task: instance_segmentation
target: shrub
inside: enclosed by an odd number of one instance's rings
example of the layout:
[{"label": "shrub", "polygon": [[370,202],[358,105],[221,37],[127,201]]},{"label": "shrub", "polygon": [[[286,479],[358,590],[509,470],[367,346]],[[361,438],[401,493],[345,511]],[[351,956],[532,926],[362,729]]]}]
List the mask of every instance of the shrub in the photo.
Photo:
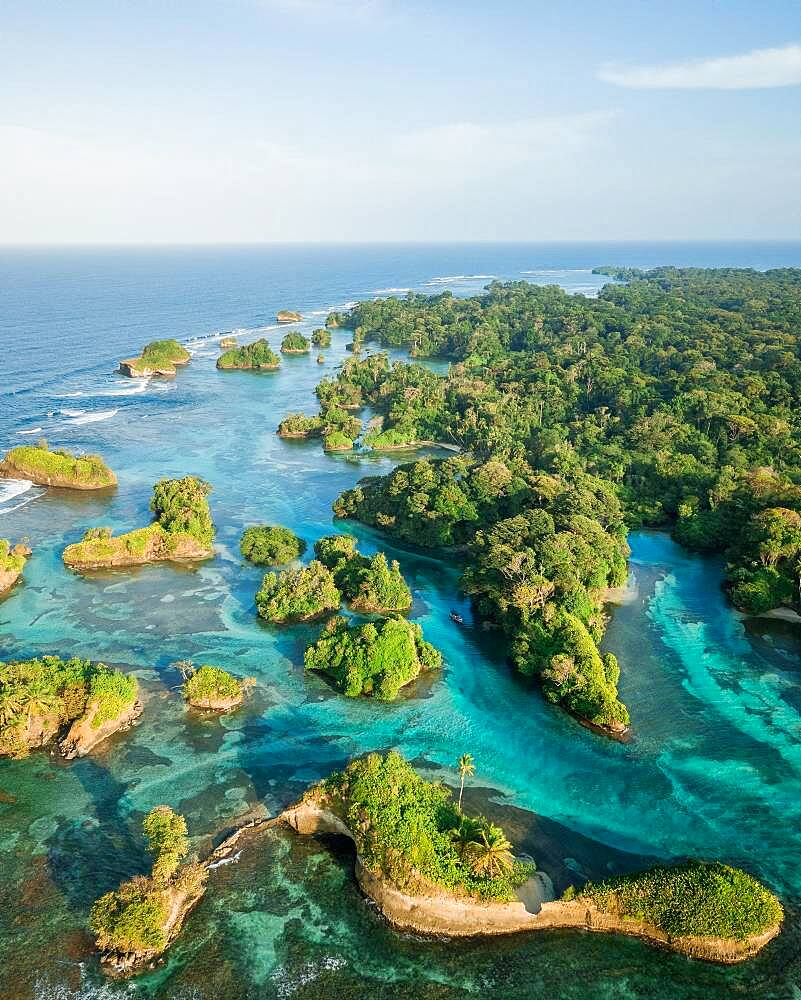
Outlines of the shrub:
[{"label": "shrub", "polygon": [[151,342],[142,350],[141,360],[151,365],[170,364],[187,362],[190,358],[189,352],[174,339],[164,339]]},{"label": "shrub", "polygon": [[306,549],[306,543],[296,536],[290,529],[280,526],[271,526],[261,525],[247,528],[243,533],[240,543],[240,551],[245,558],[257,565],[274,566],[283,565],[302,555]]},{"label": "shrub", "polygon": [[724,864],[693,861],[672,867],[658,867],[646,872],[615,877],[597,884],[587,883],[579,896],[589,898],[602,910],[614,912],[649,923],[673,937],[692,935],[740,939],[762,932],[781,921],[783,916],[781,904],[771,892],[747,873]]},{"label": "shrub", "polygon": [[313,331],[311,339],[314,345],[325,348],[331,346],[331,334],[329,330],[320,328]]},{"label": "shrub", "polygon": [[354,445],[354,441],[338,429],[324,435],[323,442],[324,451],[338,451],[351,450]]}]

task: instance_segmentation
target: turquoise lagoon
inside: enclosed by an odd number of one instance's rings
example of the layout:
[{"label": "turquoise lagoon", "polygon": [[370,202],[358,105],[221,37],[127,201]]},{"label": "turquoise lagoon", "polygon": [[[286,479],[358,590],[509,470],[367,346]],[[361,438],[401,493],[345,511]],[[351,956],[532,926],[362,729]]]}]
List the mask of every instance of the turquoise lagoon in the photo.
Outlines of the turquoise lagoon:
[{"label": "turquoise lagoon", "polygon": [[[135,671],[147,696],[142,724],[92,756],[69,764],[43,753],[0,768],[0,997],[351,998],[514,998],[800,996],[801,803],[800,628],[783,622],[743,620],[724,602],[719,563],[687,554],[659,532],[632,535],[631,593],[614,611],[605,644],[621,658],[621,692],[631,711],[635,737],[624,746],[582,729],[512,673],[457,591],[458,567],[427,554],[389,546],[376,534],[354,525],[364,551],[382,548],[398,559],[415,595],[412,615],[445,656],[443,675],[391,706],[341,699],[317,676],[304,676],[301,654],[315,627],[272,629],[256,621],[253,599],[261,574],[238,557],[241,529],[257,522],[288,524],[309,542],[334,528],[329,504],[341,490],[402,460],[369,455],[323,455],[318,443],[278,440],[274,428],[288,409],[314,410],[313,385],[346,357],[347,332],[337,330],[323,366],[310,357],[287,357],[277,374],[216,372],[217,335],[240,327],[240,340],[282,337],[271,318],[279,307],[304,309],[307,331],[320,324],[327,308],[392,287],[475,292],[493,276],[558,282],[587,294],[599,285],[587,270],[593,263],[800,263],[799,247],[639,247],[309,248],[196,251],[2,252],[4,377],[0,400],[3,447],[44,435],[51,443],[101,451],[118,474],[120,488],[109,498],[40,490],[0,493],[0,535],[29,538],[34,549],[22,586],[0,605],[0,659],[49,652],[89,656]],[[85,923],[92,900],[146,864],[138,825],[148,808],[165,801],[185,814],[198,851],[254,808],[277,811],[316,779],[368,749],[398,747],[428,774],[454,782],[453,762],[466,750],[476,757],[477,773],[467,804],[499,816],[517,844],[551,874],[558,887],[667,858],[698,856],[724,859],[757,874],[781,895],[789,915],[785,932],[757,960],[729,970],[654,951],[634,940],[563,932],[484,942],[432,941],[393,932],[356,890],[350,854],[340,846],[269,833],[234,865],[220,869],[164,964],[131,984],[106,984],[98,971]],[[59,553],[93,524],[125,530],[146,522],[151,485],[160,477],[192,473],[214,484],[211,505],[218,530],[215,560],[189,570],[165,566],[79,577],[64,569]],[[170,664],[181,657],[220,665],[258,682],[246,708],[222,721],[188,716],[176,691],[180,678]],[[113,374],[114,362],[157,336],[178,335],[192,350],[192,364],[172,382],[126,380]],[[449,621],[454,606],[464,615],[465,628]]]}]

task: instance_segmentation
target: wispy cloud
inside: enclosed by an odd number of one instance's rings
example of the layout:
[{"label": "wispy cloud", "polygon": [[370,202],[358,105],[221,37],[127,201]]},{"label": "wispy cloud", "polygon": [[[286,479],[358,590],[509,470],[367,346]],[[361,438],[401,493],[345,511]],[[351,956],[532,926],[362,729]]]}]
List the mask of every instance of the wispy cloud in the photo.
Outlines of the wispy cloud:
[{"label": "wispy cloud", "polygon": [[789,44],[782,47],[762,49],[739,55],[696,60],[664,65],[626,67],[615,64],[605,64],[599,71],[599,78],[606,82],[630,88],[657,89],[715,89],[726,90],[779,87],[801,84],[801,44]]}]

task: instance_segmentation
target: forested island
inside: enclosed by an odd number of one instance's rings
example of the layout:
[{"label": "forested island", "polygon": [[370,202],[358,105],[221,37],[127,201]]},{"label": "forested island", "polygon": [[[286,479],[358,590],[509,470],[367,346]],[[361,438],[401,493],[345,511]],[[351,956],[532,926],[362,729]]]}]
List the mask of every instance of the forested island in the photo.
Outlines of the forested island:
[{"label": "forested island", "polygon": [[191,356],[187,350],[174,339],[165,339],[151,342],[145,346],[140,356],[121,361],[119,365],[119,372],[130,377],[175,376],[177,367],[188,364]]},{"label": "forested island", "polygon": [[304,656],[305,669],[319,671],[329,676],[339,691],[349,697],[372,696],[381,701],[393,701],[402,689],[422,673],[440,668],[443,657],[432,645],[424,640],[420,626],[400,618],[388,618],[381,622],[350,625],[345,618],[338,616],[328,622],[317,642],[308,647]]},{"label": "forested island", "polygon": [[516,667],[540,680],[547,697],[606,732],[619,733],[628,725],[628,712],[617,696],[618,667],[613,655],[599,651],[605,628],[604,594],[626,580],[627,530],[644,526],[670,529],[683,545],[726,556],[729,594],[737,607],[754,614],[779,607],[800,610],[801,456],[799,447],[801,272],[659,268],[648,272],[625,272],[626,284],[608,284],[595,299],[523,282],[493,283],[483,295],[459,300],[450,293],[362,302],[326,325],[350,327],[361,342],[408,347],[414,356],[449,358],[450,370],[441,376],[418,364],[391,363],[381,354],[349,360],[337,375],[319,384],[320,415],[303,418],[316,435],[335,423],[330,417],[367,404],[382,423],[364,441],[392,447],[439,440],[460,449],[458,456],[403,465],[384,477],[367,479],[334,502],[337,516],[360,519],[410,543],[467,553],[463,584],[485,625],[501,628]]},{"label": "forested island", "polygon": [[412,605],[412,594],[402,575],[396,559],[389,563],[384,553],[380,552],[371,557],[366,557],[357,550],[355,537],[347,534],[325,536],[314,543],[315,557],[333,573],[334,581],[353,611],[368,613],[406,612]]},{"label": "forested island", "polygon": [[191,664],[186,672],[186,679],[183,685],[184,698],[191,707],[214,712],[228,712],[242,704],[244,698],[245,684],[221,668],[211,665],[203,665],[195,669]]},{"label": "forested island", "polygon": [[304,354],[310,351],[310,341],[298,331],[289,331],[282,340],[281,345],[281,352],[285,354]]},{"label": "forested island", "polygon": [[119,977],[139,971],[164,951],[181,930],[184,920],[192,908],[204,895],[207,877],[207,869],[195,859],[186,860],[189,848],[185,818],[163,804],[150,811],[142,823],[148,851],[154,859],[150,874],[136,876],[120,885],[116,891],[106,893],[95,902],[91,912],[91,924],[104,968],[111,975]]},{"label": "forested island", "polygon": [[237,369],[242,370],[275,371],[280,367],[281,359],[270,347],[266,339],[262,338],[254,342],[240,347],[232,346],[219,357],[216,363],[217,368],[223,370]]},{"label": "forested island", "polygon": [[130,726],[141,713],[141,706],[137,698],[138,686],[135,678],[105,665],[74,657],[65,661],[56,656],[43,656],[32,660],[0,663],[0,756],[21,757],[56,740],[61,754],[68,759],[85,754],[113,734]]},{"label": "forested island", "polygon": [[291,530],[282,526],[255,525],[245,529],[240,541],[240,552],[247,560],[256,565],[271,566],[285,565],[303,554],[306,549],[306,543],[295,535]]},{"label": "forested island", "polygon": [[0,477],[28,480],[38,485],[86,491],[105,489],[116,486],[117,478],[99,455],[76,455],[65,449],[51,449],[44,439],[34,445],[19,446],[9,450],[0,463]]},{"label": "forested island", "polygon": [[77,570],[139,565],[163,561],[189,561],[207,559],[213,556],[214,527],[207,499],[212,486],[197,477],[189,476],[179,479],[164,479],[155,484],[150,506],[155,518],[150,525],[114,537],[110,529],[102,527],[88,529],[80,542],[67,546],[62,557],[65,565]]},{"label": "forested island", "polygon": [[[535,879],[535,865],[517,860],[502,829],[484,817],[466,815],[444,785],[421,778],[401,755],[393,751],[385,755],[371,753],[311,788],[297,805],[285,811],[282,819],[299,832],[338,834],[351,838],[357,851],[356,873],[360,886],[394,925],[412,932],[452,936],[477,936],[563,928],[628,934],[692,956],[720,962],[737,962],[754,955],[778,933],[784,916],[778,898],[749,875],[727,865],[695,861],[613,878],[575,890],[571,886],[560,900],[551,899],[548,880]],[[533,883],[534,892],[517,894],[525,882]]]}]

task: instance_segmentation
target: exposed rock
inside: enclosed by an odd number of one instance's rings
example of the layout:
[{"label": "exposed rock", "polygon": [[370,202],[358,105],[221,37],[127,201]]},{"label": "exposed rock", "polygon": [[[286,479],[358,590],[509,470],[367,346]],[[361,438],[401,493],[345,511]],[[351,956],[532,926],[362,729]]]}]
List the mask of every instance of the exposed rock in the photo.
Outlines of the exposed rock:
[{"label": "exposed rock", "polygon": [[236,347],[238,342],[236,336],[226,336],[221,338],[219,342],[219,346],[221,350],[230,349]]},{"label": "exposed rock", "polygon": [[243,703],[244,695],[242,691],[238,695],[226,697],[208,697],[204,698],[188,699],[187,702],[192,708],[208,711],[219,712],[228,712],[238,707]]},{"label": "exposed rock", "polygon": [[83,491],[109,489],[117,486],[117,480],[115,475],[110,469],[102,480],[87,479],[78,481],[55,473],[47,473],[41,470],[33,469],[18,463],[7,456],[0,463],[0,477],[29,481],[37,485]]},{"label": "exposed rock", "polygon": [[277,313],[276,317],[277,323],[286,323],[288,324],[302,321],[303,317],[299,312],[288,310],[282,310]]},{"label": "exposed rock", "polygon": [[176,374],[176,366],[182,364],[186,364],[186,362],[165,363],[155,366],[145,362],[140,358],[133,358],[120,361],[118,371],[122,374],[132,378],[149,377],[174,377]]},{"label": "exposed rock", "polygon": [[[377,905],[386,918],[398,928],[419,933],[462,937],[495,935],[547,929],[578,929],[636,936],[652,944],[698,958],[721,963],[736,963],[755,955],[779,933],[780,925],[772,926],[762,933],[741,940],[710,937],[671,937],[659,928],[626,916],[600,910],[591,902],[580,897],[569,901],[538,901],[533,913],[521,899],[506,903],[483,902],[450,893],[432,886],[429,894],[412,896],[403,891],[387,879],[368,870],[357,855],[356,874],[360,887]],[[345,836],[355,842],[352,833],[339,817],[311,801],[304,801],[286,810],[281,817],[292,829],[301,834],[332,833]]]},{"label": "exposed rock", "polygon": [[82,716],[73,722],[67,734],[58,746],[64,759],[71,759],[84,756],[110,736],[129,729],[142,712],[142,704],[136,700],[116,718],[104,722],[95,728],[93,724],[97,709],[97,705],[90,705]]},{"label": "exposed rock", "polygon": [[132,533],[128,536],[144,532],[144,543],[136,546],[132,550],[124,543],[125,536],[111,537],[107,549],[89,545],[84,541],[69,546],[64,550],[63,559],[66,565],[75,570],[86,570],[141,565],[167,561],[198,561],[212,558],[214,553],[211,547],[205,547],[189,534],[168,535],[157,523]]}]

